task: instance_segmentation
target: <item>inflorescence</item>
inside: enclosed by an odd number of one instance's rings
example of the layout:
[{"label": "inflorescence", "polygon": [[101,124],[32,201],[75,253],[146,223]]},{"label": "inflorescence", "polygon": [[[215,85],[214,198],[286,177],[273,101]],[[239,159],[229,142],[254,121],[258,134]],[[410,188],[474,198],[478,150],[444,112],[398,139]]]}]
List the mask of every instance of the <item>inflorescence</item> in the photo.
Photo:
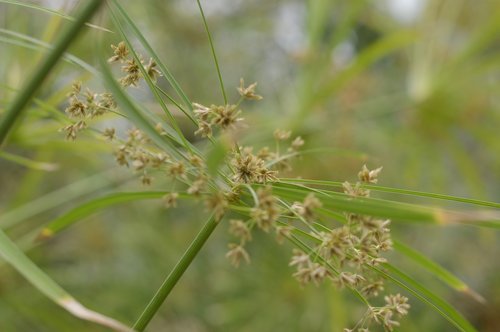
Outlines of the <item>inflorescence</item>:
[{"label": "inflorescence", "polygon": [[[153,181],[153,174],[171,179],[172,187],[163,198],[165,208],[176,208],[179,197],[186,195],[203,198],[207,208],[218,222],[230,214],[231,206],[236,204],[244,218],[229,218],[229,232],[236,240],[229,244],[226,256],[236,268],[243,262],[250,263],[250,256],[246,248],[253,237],[252,233],[257,229],[267,233],[274,232],[279,243],[289,240],[296,245],[289,265],[295,268],[294,277],[303,285],[312,283],[318,285],[328,280],[339,288],[348,288],[364,299],[369,308],[353,329],[344,329],[350,331],[366,332],[373,323],[381,325],[386,331],[392,331],[399,323],[398,318],[407,314],[409,308],[408,299],[400,294],[384,296],[385,304],[381,306],[372,306],[366,298],[376,297],[384,291],[384,280],[377,271],[388,261],[381,255],[391,250],[390,221],[353,213],[345,213],[342,226],[330,229],[321,223],[322,202],[312,191],[301,200],[289,203],[278,194],[273,193],[273,183],[278,182],[280,173],[292,170],[290,160],[299,155],[305,141],[299,136],[292,138],[291,131],[277,129],[274,133],[276,148],[263,147],[255,153],[253,147],[244,147],[235,142],[215,175],[208,171],[203,155],[182,151],[176,156],[167,153],[157,146],[138,128],[130,128],[122,138],[115,128],[106,128],[101,135],[116,145],[114,155],[117,163],[138,173],[143,184],[150,185]],[[193,102],[193,114],[198,126],[195,134],[212,140],[239,127],[243,121],[240,103],[244,100],[262,100],[261,96],[255,93],[257,82],[246,87],[242,78],[238,90],[241,99],[234,104],[204,106]],[[64,128],[67,139],[75,140],[78,132],[87,127],[86,119],[92,119],[110,111],[119,113],[115,102],[109,93],[96,94],[88,89],[82,94],[81,83],[74,83],[69,96],[69,105],[65,111],[74,122]],[[122,64],[121,70],[126,74],[119,81],[124,88],[138,85],[145,72],[154,83],[162,75],[152,58],[144,65],[142,60],[138,63],[124,42],[111,46],[114,53],[108,62]],[[354,184],[347,182],[343,184],[344,193],[351,199],[369,197],[370,193],[364,185],[377,183],[382,167],[371,171],[364,165],[358,176],[359,181]],[[307,232],[312,245],[297,240],[297,234]],[[155,128],[162,135],[166,136],[163,124],[158,123]],[[180,194],[173,186],[178,183],[185,188]],[[280,150],[280,145],[287,142],[288,148]]]}]

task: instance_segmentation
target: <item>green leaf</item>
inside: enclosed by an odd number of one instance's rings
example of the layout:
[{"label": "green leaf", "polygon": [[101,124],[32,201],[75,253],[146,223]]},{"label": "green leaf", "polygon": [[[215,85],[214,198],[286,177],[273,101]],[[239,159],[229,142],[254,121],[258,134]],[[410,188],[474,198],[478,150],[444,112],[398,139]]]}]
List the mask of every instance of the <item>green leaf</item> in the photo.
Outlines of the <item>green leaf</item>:
[{"label": "green leaf", "polygon": [[[454,196],[442,194],[433,193],[402,189],[398,188],[393,188],[376,185],[368,185],[368,184],[363,187],[371,190],[406,195],[439,199],[444,200],[466,203],[476,205],[496,208],[500,208],[500,203],[492,202],[481,200]],[[342,188],[342,182],[320,180],[302,179],[283,178],[279,180],[285,183],[299,183],[314,184]]]},{"label": "green leaf", "polygon": [[131,329],[119,322],[113,319],[88,309],[77,301],[61,287],[46,274],[23,253],[10,239],[1,229],[0,232],[0,255],[35,287],[46,296],[60,306],[75,316],[79,318],[93,322],[110,328],[117,331],[132,331]]},{"label": "green leaf", "polygon": [[273,183],[273,192],[285,198],[296,201],[301,201],[308,193],[313,192],[317,193],[319,198],[322,202],[324,207],[338,212],[338,210],[386,218],[392,218],[398,221],[409,221],[423,223],[439,224],[438,216],[433,209],[416,205],[371,198],[354,198],[344,194],[313,189],[296,185],[292,186],[282,183]]},{"label": "green leaf", "polygon": [[379,273],[397,284],[413,294],[423,302],[435,310],[442,316],[455,326],[459,330],[465,332],[475,332],[477,331],[459,312],[443,299],[409,276],[395,267],[389,264],[383,264],[384,269],[389,270],[386,272],[382,269],[373,268]]},{"label": "green leaf", "polygon": [[394,249],[395,249],[421,266],[434,275],[442,280],[442,281],[455,290],[470,296],[479,302],[484,303],[485,301],[483,297],[474,291],[466,284],[461,280],[447,270],[424,255],[412,248],[398,241],[394,241]]},{"label": "green leaf", "polygon": [[54,171],[60,168],[58,164],[43,162],[36,161],[17,155],[9,153],[4,151],[0,151],[0,158],[10,161],[31,169],[50,172]]},{"label": "green leaf", "polygon": [[167,192],[133,192],[115,193],[89,201],[73,209],[49,223],[42,231],[40,235],[41,238],[50,237],[80,220],[110,206],[127,202],[148,199],[157,199],[163,197]]}]

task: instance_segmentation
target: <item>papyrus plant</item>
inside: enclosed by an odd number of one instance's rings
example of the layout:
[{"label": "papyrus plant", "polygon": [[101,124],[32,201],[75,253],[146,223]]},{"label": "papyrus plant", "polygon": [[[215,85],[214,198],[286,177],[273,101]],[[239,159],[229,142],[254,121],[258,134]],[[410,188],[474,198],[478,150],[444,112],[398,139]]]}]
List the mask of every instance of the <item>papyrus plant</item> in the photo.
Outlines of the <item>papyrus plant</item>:
[{"label": "papyrus plant", "polygon": [[[407,274],[391,264],[383,253],[396,249],[459,291],[477,296],[469,287],[434,262],[391,237],[390,222],[415,222],[439,225],[457,223],[497,226],[497,222],[475,223],[475,213],[466,214],[370,197],[373,190],[427,197],[431,194],[381,187],[377,185],[382,167],[373,169],[360,165],[357,182],[336,182],[287,177],[296,157],[307,158],[307,141],[285,129],[277,128],[274,132],[275,146],[257,149],[240,144],[237,133],[245,124],[244,108],[247,102],[258,102],[266,92],[258,92],[256,83],[245,85],[243,78],[236,88],[240,98],[233,101],[228,99],[210,33],[201,6],[198,2],[202,20],[207,32],[224,102],[203,105],[188,97],[118,1],[110,1],[104,10],[113,20],[118,38],[110,47],[104,47],[98,38],[94,49],[99,50],[100,74],[106,90],[95,92],[78,81],[69,87],[65,123],[61,128],[66,138],[79,144],[78,137],[88,133],[114,146],[114,156],[118,165],[129,168],[145,187],[137,192],[119,192],[91,200],[49,222],[39,235],[38,240],[50,238],[84,217],[113,204],[144,199],[157,199],[167,208],[174,209],[180,200],[205,202],[206,223],[130,329],[140,331],[144,330],[217,226],[224,225],[234,238],[225,255],[234,266],[251,262],[251,254],[246,247],[256,232],[264,232],[290,247],[290,264],[295,270],[293,275],[301,284],[329,282],[352,293],[366,309],[363,315],[354,319],[358,322],[345,331],[393,330],[410,308],[407,296],[411,294],[427,304],[461,331],[475,330],[452,306]],[[129,329],[122,324],[76,305],[65,305],[66,295],[2,233],[0,250],[10,263],[38,288],[75,315],[120,330]],[[49,64],[46,70],[34,76],[17,102],[2,115],[1,138],[5,137],[22,110],[50,70]],[[134,99],[130,91],[141,86],[151,93],[162,113],[154,113]],[[124,119],[128,125],[126,130],[109,126],[101,130],[94,125],[102,116],[112,113]],[[197,126],[194,134],[200,138],[192,141],[178,122],[177,112]],[[442,196],[438,198],[497,208],[499,204]],[[50,63],[55,64],[70,40],[64,39],[63,46],[54,48]],[[388,281],[401,287],[401,293],[386,293],[384,286]],[[155,180],[166,184],[163,191],[145,191]],[[164,79],[169,83],[176,96],[160,88],[158,81]],[[90,16],[81,16],[80,25]]]}]

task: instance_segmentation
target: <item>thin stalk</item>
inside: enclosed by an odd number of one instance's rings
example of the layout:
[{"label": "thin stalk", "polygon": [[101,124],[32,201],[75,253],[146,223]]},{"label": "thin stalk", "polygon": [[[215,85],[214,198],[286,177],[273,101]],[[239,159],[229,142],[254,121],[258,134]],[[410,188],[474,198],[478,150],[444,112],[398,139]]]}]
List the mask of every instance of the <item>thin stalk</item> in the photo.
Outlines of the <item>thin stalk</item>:
[{"label": "thin stalk", "polygon": [[213,42],[211,35],[204,13],[203,9],[199,0],[197,0],[197,2],[204,25],[208,38],[211,49],[212,54],[215,64],[222,93],[224,101],[224,102],[227,106],[228,103],[227,96],[225,90],[220,69]]},{"label": "thin stalk", "polygon": [[212,215],[196,236],[188,248],[167,277],[149,303],[139,318],[134,325],[133,329],[140,332],[144,330],[157,312],[165,300],[198,253],[216,227],[218,223]]},{"label": "thin stalk", "polygon": [[38,68],[27,81],[24,87],[20,89],[20,93],[15,97],[13,101],[7,109],[0,122],[0,146],[2,145],[17,121],[20,118],[25,107],[32,98],[45,79],[57,63],[73,40],[74,40],[87,21],[96,13],[100,5],[105,1],[99,0],[88,0],[83,8],[75,15],[76,19],[60,36],[56,41],[52,50],[41,63]]}]

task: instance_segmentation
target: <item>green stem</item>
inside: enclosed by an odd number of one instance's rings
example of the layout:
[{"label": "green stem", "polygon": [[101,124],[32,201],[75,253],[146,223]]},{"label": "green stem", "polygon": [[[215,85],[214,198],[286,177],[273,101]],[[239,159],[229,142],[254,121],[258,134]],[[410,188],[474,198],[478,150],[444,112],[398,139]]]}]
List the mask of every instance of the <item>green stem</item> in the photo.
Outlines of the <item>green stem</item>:
[{"label": "green stem", "polygon": [[18,119],[20,118],[24,109],[53,68],[58,62],[68,47],[88,20],[96,13],[99,7],[104,1],[102,0],[89,0],[79,13],[75,15],[76,19],[60,36],[56,41],[51,52],[49,52],[38,68],[27,81],[24,86],[7,109],[0,122],[0,146],[2,145]]},{"label": "green stem", "polygon": [[140,332],[144,330],[179,280],[214,230],[218,223],[212,215],[199,232],[183,255],[157,291],[139,318],[134,325],[133,329]]},{"label": "green stem", "polygon": [[224,101],[224,102],[227,106],[228,102],[227,96],[226,94],[222,77],[220,69],[213,42],[209,28],[204,13],[203,9],[199,0],[197,0],[197,2],[204,25],[208,38],[212,54],[215,64],[222,93]]}]

